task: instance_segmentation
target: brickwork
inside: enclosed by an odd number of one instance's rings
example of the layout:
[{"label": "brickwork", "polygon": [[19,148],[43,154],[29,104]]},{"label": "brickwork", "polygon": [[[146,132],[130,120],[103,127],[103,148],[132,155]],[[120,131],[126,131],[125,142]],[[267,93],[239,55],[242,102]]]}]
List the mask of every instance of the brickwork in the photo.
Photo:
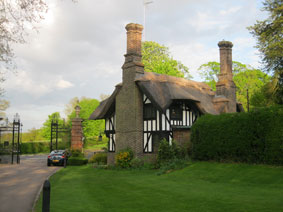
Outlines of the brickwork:
[{"label": "brickwork", "polygon": [[[143,66],[141,62],[141,39],[143,26],[136,24],[129,24],[126,26],[127,34],[127,53],[125,56],[125,62],[122,68],[123,70],[123,78],[122,87],[119,93],[116,98],[116,153],[123,149],[129,147],[132,149],[136,156],[143,155],[143,107],[142,94],[138,88],[134,80],[137,74],[143,74],[144,72]],[[114,153],[108,153],[108,165],[114,162]]]},{"label": "brickwork", "polygon": [[[232,67],[232,49],[233,45],[232,42],[226,41],[220,41],[218,44],[220,52],[220,73],[218,76],[218,81],[216,85],[216,93],[218,96],[222,96],[226,97],[229,101],[229,102],[225,101],[221,104],[225,104],[226,110],[225,112],[236,112],[236,88],[235,84],[233,80]],[[220,104],[219,100],[217,104]]]},{"label": "brickwork", "polygon": [[80,118],[75,118],[73,119],[72,120],[71,140],[71,149],[74,149],[82,151],[83,145],[83,138],[82,123],[82,119]]},{"label": "brickwork", "polygon": [[190,129],[174,129],[173,132],[173,140],[178,144],[184,147],[186,147],[190,141],[191,133]]}]

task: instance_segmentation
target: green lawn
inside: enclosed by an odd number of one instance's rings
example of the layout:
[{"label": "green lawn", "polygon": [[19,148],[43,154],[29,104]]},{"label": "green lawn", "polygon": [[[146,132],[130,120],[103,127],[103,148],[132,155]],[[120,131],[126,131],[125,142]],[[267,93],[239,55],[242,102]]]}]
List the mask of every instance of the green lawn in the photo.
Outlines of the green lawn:
[{"label": "green lawn", "polygon": [[[234,164],[226,164],[206,162],[196,162],[184,169],[158,176],[154,170],[105,170],[92,168],[90,165],[79,167],[69,167],[62,169],[50,178],[51,186],[51,212],[58,212],[66,211],[71,212],[90,212],[94,211],[109,212],[121,211],[126,212],[145,211],[143,212],[156,211],[174,211],[179,212],[186,211],[215,212],[219,211],[232,212],[248,212],[253,211],[260,212],[264,211],[277,212],[283,212],[283,167],[276,167],[256,165]],[[37,205],[37,211],[41,211],[41,198]]]}]

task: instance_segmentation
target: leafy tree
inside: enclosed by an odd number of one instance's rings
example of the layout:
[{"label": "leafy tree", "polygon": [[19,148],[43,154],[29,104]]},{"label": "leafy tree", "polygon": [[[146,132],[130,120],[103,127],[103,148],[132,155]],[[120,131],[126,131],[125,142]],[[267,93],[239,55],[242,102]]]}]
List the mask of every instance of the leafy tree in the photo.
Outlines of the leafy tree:
[{"label": "leafy tree", "polygon": [[26,132],[22,133],[22,140],[23,142],[27,142],[31,141],[32,142],[37,141],[41,141],[45,140],[43,136],[42,138],[42,131],[41,129],[31,128],[33,129],[29,129],[28,132]]},{"label": "leafy tree", "polygon": [[256,48],[258,48],[261,54],[263,63],[266,71],[273,73],[273,80],[276,85],[274,88],[273,92],[276,96],[276,100],[278,104],[283,104],[283,51],[283,4],[282,0],[265,0],[263,3],[263,11],[267,11],[269,15],[268,18],[262,21],[257,21],[256,24],[248,28],[253,36],[257,39],[257,43]]},{"label": "leafy tree", "polygon": [[58,124],[59,126],[63,126],[64,125],[64,121],[61,117],[59,112],[55,112],[50,115],[48,115],[48,119],[43,123],[43,127],[41,129],[42,136],[46,139],[49,140],[51,139],[51,126],[52,120],[58,120]]},{"label": "leafy tree", "polygon": [[5,0],[1,0],[0,3],[1,12],[0,15],[0,37],[1,35],[0,44],[0,62],[4,62],[8,66],[12,64],[13,51],[10,44],[17,43],[25,43],[25,35],[27,35],[28,28],[33,27],[35,23],[39,22],[43,18],[43,14],[47,12],[47,6],[44,0],[21,0],[15,1]]},{"label": "leafy tree", "polygon": [[[78,104],[81,108],[80,113],[80,118],[84,119],[83,120],[83,124],[82,122],[84,136],[87,137],[99,136],[100,134],[104,132],[105,124],[104,120],[88,120],[93,111],[98,107],[99,103],[99,101],[98,100],[84,97],[82,97]],[[71,119],[76,117],[75,111],[74,109],[77,104],[75,104],[74,108],[73,106],[73,111],[70,113],[68,117],[69,123],[71,123]],[[74,100],[75,99],[79,99],[76,97],[72,99]],[[72,100],[70,101],[73,102]]]},{"label": "leafy tree", "polygon": [[188,79],[193,77],[189,74],[189,69],[184,65],[180,62],[172,58],[172,57],[169,51],[169,48],[152,41],[146,41],[142,43],[142,61],[144,65],[144,70],[148,72],[154,72],[160,74],[164,74],[179,77],[184,77]]},{"label": "leafy tree", "polygon": [[10,106],[10,102],[6,100],[1,99],[0,102],[0,117],[3,117],[1,118],[5,117],[6,113],[5,115],[5,110]]},{"label": "leafy tree", "polygon": [[267,107],[271,106],[276,105],[276,96],[273,95],[274,87],[277,86],[273,83],[275,82],[271,80],[271,81],[267,83],[262,87],[258,90],[251,96],[250,103],[252,107],[257,107],[255,108],[262,107]]},{"label": "leafy tree", "polygon": [[[249,91],[249,95],[252,96],[256,92],[260,90],[266,83],[270,82],[270,78],[268,75],[257,69],[255,69],[248,65],[246,65],[236,61],[233,61],[232,67],[233,69],[233,75],[234,73],[233,79],[237,87],[237,92],[236,90],[237,97],[237,101],[241,102],[246,110],[247,106],[247,88]],[[212,90],[216,91],[216,82],[218,81],[217,76],[220,72],[220,64],[217,62],[209,62],[204,64],[199,67],[200,74],[205,83],[207,83],[212,89]]]}]

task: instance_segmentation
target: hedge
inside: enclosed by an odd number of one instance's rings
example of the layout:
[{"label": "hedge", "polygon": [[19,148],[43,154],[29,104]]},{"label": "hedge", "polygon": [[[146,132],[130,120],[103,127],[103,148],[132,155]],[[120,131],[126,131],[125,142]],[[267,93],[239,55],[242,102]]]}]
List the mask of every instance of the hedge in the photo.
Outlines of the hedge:
[{"label": "hedge", "polygon": [[191,155],[193,159],[202,160],[230,161],[252,163],[263,163],[268,164],[283,165],[283,106],[274,106],[269,108],[257,109],[250,112],[215,115],[205,115],[199,118],[197,122],[192,127],[192,137],[191,135],[192,148]]},{"label": "hedge", "polygon": [[72,156],[68,159],[67,164],[68,165],[84,165],[88,163],[88,159],[83,157],[76,157]]},{"label": "hedge", "polygon": [[93,155],[89,160],[90,163],[105,164],[107,164],[107,153],[97,153]]},{"label": "hedge", "polygon": [[[29,154],[42,153],[46,153],[50,152],[50,142],[30,142],[26,143],[22,143],[20,147],[21,151],[21,154]],[[58,149],[64,149],[69,148],[69,142],[58,142]],[[55,147],[55,144],[53,144],[53,147]]]}]

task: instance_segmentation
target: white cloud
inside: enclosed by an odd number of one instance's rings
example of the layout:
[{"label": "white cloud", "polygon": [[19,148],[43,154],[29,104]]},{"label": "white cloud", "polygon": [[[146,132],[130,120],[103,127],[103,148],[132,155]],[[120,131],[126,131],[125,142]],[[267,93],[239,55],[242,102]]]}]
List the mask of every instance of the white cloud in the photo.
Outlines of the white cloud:
[{"label": "white cloud", "polygon": [[62,89],[64,89],[69,88],[75,86],[70,82],[62,79],[58,81],[56,85],[57,85],[57,88]]},{"label": "white cloud", "polygon": [[231,15],[239,11],[241,8],[240,6],[235,6],[237,7],[233,7],[226,10],[220,10],[220,14],[224,16],[227,15]]}]

